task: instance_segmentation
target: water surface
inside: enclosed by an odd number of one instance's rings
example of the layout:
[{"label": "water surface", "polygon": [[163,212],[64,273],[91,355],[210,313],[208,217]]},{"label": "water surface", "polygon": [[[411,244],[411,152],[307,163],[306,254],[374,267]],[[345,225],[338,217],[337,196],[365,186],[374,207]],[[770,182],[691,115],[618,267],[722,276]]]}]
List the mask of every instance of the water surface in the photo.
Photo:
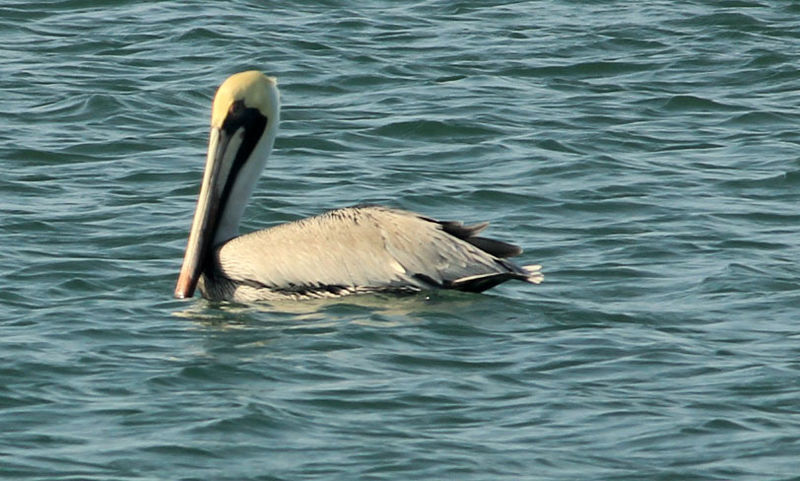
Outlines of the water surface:
[{"label": "water surface", "polygon": [[[66,1],[6,2],[0,9],[1,158],[7,170],[0,180],[0,305],[0,475],[5,479],[236,479],[446,479],[479,480],[800,479],[800,367],[797,329],[800,177],[800,8],[792,1],[642,2],[375,2],[363,8],[340,2]],[[171,299],[204,162],[210,104],[216,86],[231,73],[255,67],[279,78],[284,107],[277,147],[246,213],[246,231],[361,202],[383,203],[446,219],[491,220],[490,234],[523,245],[522,263],[543,263],[547,278],[541,286],[506,284],[484,295],[440,293],[399,298],[367,296],[336,302],[243,306]]]}]

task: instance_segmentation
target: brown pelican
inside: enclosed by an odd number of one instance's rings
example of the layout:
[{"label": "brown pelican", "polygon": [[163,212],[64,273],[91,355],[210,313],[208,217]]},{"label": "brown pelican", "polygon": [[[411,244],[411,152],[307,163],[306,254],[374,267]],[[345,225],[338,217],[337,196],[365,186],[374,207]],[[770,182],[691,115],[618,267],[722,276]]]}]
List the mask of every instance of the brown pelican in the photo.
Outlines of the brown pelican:
[{"label": "brown pelican", "polygon": [[476,235],[489,223],[470,225],[452,221],[440,221],[410,212],[376,205],[358,206],[333,210],[317,216],[242,235],[238,233],[240,217],[272,149],[278,127],[280,103],[276,80],[256,71],[247,71],[230,76],[219,88],[213,100],[210,137],[204,175],[182,267],[175,291],[177,298],[191,297],[197,285],[207,299],[242,302],[329,297],[366,292],[411,292],[440,288],[480,292],[513,278],[537,284],[543,279],[538,265],[519,266],[505,259],[523,252],[518,246]]}]

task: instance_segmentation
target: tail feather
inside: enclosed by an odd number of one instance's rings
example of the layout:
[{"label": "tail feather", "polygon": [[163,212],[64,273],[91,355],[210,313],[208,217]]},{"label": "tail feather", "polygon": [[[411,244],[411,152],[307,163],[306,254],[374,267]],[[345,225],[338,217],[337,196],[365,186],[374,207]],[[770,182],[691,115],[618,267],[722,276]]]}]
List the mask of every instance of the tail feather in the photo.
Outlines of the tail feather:
[{"label": "tail feather", "polygon": [[544,277],[541,271],[541,265],[531,264],[533,265],[528,265],[522,266],[522,270],[527,271],[527,278],[523,279],[528,282],[534,284],[539,284],[543,281]]}]

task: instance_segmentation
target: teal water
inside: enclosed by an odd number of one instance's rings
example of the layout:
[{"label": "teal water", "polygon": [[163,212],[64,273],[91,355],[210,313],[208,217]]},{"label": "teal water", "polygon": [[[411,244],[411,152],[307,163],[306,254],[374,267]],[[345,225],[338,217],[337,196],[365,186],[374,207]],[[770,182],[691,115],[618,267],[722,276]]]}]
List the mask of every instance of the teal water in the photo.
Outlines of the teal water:
[{"label": "teal water", "polygon": [[[296,480],[300,479],[619,480],[800,480],[800,285],[797,264],[800,255],[800,7],[794,1],[518,2],[441,1],[371,3],[368,8],[337,2],[65,1],[5,2],[0,7],[0,154],[6,173],[0,177],[0,478],[50,480]],[[489,234],[524,246],[521,262],[545,265],[543,285],[506,284],[483,295],[438,293],[400,298],[376,297],[255,307],[171,299],[204,162],[211,98],[217,85],[231,73],[252,67],[280,78],[284,119],[272,159],[246,213],[246,231],[360,202],[385,203],[441,218],[492,222]]]}]

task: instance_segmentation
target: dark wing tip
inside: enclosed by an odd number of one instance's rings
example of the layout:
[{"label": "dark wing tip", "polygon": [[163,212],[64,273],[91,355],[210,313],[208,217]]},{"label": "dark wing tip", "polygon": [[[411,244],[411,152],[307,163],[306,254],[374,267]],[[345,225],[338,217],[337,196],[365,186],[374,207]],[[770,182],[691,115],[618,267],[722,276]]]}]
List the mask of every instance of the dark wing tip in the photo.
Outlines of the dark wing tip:
[{"label": "dark wing tip", "polygon": [[477,235],[488,227],[489,222],[483,222],[469,225],[465,225],[459,221],[441,221],[428,217],[420,216],[421,219],[438,224],[443,231],[457,238],[465,241],[495,257],[502,258],[513,257],[521,254],[523,251],[520,247],[506,242],[477,236]]},{"label": "dark wing tip", "polygon": [[476,235],[485,229],[490,224],[487,222],[483,222],[465,226],[461,221],[434,221],[434,222],[438,223],[445,232],[458,238],[464,240],[466,240]]},{"label": "dark wing tip", "polygon": [[470,237],[464,240],[476,247],[496,257],[503,258],[513,257],[520,255],[523,251],[519,246],[498,240],[480,237]]},{"label": "dark wing tip", "polygon": [[523,252],[521,248],[515,245],[502,241],[476,236],[481,232],[490,224],[485,222],[469,225],[465,225],[461,222],[453,221],[433,221],[439,224],[445,232],[467,242],[480,249],[496,257],[503,258],[517,256]]}]

